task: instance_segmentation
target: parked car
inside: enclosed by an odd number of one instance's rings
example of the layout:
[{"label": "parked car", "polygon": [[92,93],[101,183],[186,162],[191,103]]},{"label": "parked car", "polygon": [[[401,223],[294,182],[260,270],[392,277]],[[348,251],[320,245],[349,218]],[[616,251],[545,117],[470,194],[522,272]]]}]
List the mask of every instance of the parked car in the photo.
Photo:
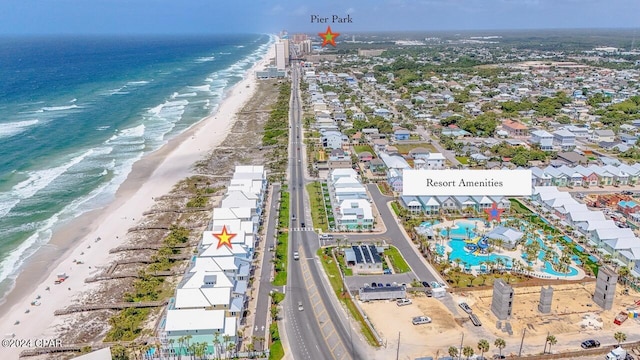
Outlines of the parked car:
[{"label": "parked car", "polygon": [[421,283],[423,287],[428,288],[430,287],[429,283],[426,281],[422,281]]},{"label": "parked car", "polygon": [[409,299],[398,299],[396,302],[397,306],[404,306],[412,304],[412,301]]},{"label": "parked car", "polygon": [[506,356],[504,355],[496,354],[491,358],[496,359],[506,359]]},{"label": "parked car", "polygon": [[633,192],[628,190],[624,190],[626,191],[622,191],[621,194],[624,195],[633,195]]},{"label": "parked car", "polygon": [[413,325],[415,325],[426,324],[431,323],[431,319],[429,317],[425,316],[417,316],[419,317],[414,317],[412,320]]},{"label": "parked car", "polygon": [[592,340],[587,340],[581,343],[581,347],[584,349],[596,348],[600,347],[600,345],[599,341],[591,339]]},{"label": "parked car", "polygon": [[459,304],[459,307],[463,310],[468,314],[470,314],[472,313],[472,309],[471,308],[467,303],[463,302]]}]

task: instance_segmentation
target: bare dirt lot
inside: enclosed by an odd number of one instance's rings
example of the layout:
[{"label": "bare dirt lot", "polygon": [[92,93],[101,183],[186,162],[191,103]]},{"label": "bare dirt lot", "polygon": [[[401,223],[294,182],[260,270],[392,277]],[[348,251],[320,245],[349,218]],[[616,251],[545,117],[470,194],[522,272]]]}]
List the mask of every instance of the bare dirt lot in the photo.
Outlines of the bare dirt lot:
[{"label": "bare dirt lot", "polygon": [[[410,359],[430,353],[436,347],[445,349],[449,346],[459,342],[462,327],[456,323],[453,315],[439,300],[422,296],[416,297],[410,296],[414,304],[398,307],[394,301],[377,301],[360,304],[382,338],[387,340],[387,347],[396,348],[398,339],[398,333],[400,333],[400,339],[402,359]],[[432,324],[412,325],[412,318],[423,315],[432,318]],[[445,355],[442,350],[439,355]]]},{"label": "bare dirt lot", "polygon": [[[604,311],[590,299],[595,288],[595,283],[554,286],[552,309],[551,314],[542,314],[537,310],[540,294],[540,287],[515,288],[513,315],[509,322],[512,329],[512,336],[505,331],[506,322],[501,322],[501,329],[497,328],[498,320],[491,311],[491,290],[477,291],[453,294],[455,304],[465,302],[469,304],[482,323],[481,327],[473,326],[463,312],[459,311],[459,318],[455,318],[450,311],[440,300],[419,295],[409,295],[414,304],[398,307],[394,301],[380,301],[360,304],[380,335],[387,343],[387,349],[398,347],[398,334],[400,334],[400,359],[413,359],[420,356],[445,356],[450,346],[459,347],[464,332],[464,345],[471,345],[477,352],[477,344],[480,339],[485,339],[491,344],[491,350],[485,356],[498,353],[493,344],[496,338],[503,338],[507,344],[502,354],[518,354],[524,328],[526,335],[522,350],[523,354],[541,354],[548,334],[554,335],[558,341],[551,351],[558,352],[579,349],[582,341],[589,339],[597,339],[605,346],[616,344],[613,334],[618,331],[626,333],[628,342],[640,340],[640,319],[628,319],[620,326],[612,322],[620,311],[639,309],[634,303],[640,299],[640,294],[632,290],[629,295],[624,295],[622,286],[618,285],[617,293],[612,310]],[[414,326],[411,322],[412,317],[423,315],[432,317],[432,323]]]}]

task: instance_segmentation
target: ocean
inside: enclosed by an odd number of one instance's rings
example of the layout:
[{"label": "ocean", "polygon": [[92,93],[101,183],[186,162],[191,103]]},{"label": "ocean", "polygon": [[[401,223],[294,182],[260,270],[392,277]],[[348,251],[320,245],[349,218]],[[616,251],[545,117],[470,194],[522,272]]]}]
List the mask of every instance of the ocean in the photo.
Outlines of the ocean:
[{"label": "ocean", "polygon": [[126,179],[134,162],[216,110],[226,90],[242,79],[243,74],[266,53],[274,38],[268,35],[217,35],[186,37],[80,37],[0,38],[0,299],[7,293],[25,260],[50,239],[55,227],[85,212],[102,207],[111,201],[120,184]]}]

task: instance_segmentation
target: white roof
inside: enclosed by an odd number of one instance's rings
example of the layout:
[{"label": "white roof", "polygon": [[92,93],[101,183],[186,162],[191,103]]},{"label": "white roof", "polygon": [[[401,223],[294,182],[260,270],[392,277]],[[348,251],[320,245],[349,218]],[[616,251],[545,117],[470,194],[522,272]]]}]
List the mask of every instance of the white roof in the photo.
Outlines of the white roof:
[{"label": "white roof", "polygon": [[225,245],[218,248],[217,244],[212,244],[203,252],[198,257],[213,257],[217,258],[220,257],[239,256],[246,256],[247,252],[242,246],[238,245],[232,245],[232,248],[229,248]]},{"label": "white roof", "polygon": [[363,199],[350,199],[340,202],[340,212],[343,218],[350,218],[355,216],[348,215],[344,215],[344,210],[352,208],[354,204],[363,211],[363,215],[365,219],[370,219],[373,217],[372,214],[371,204],[367,200]]},{"label": "white roof", "polygon": [[225,320],[225,326],[223,334],[228,336],[233,337],[237,336],[237,319],[234,317],[226,317]]},{"label": "white roof", "polygon": [[634,236],[635,237],[630,237],[620,238],[607,240],[603,241],[612,248],[616,250],[627,249],[628,249],[640,246],[640,239]]},{"label": "white roof", "polygon": [[183,331],[188,330],[193,331],[197,330],[212,333],[216,330],[222,331],[225,326],[225,310],[184,309],[172,309],[167,311],[165,327],[165,331]]},{"label": "white roof", "polygon": [[234,191],[242,191],[251,194],[257,195],[261,194],[263,185],[262,180],[246,179],[233,179],[229,182],[227,193]]},{"label": "white roof", "polygon": [[614,221],[612,220],[589,220],[584,223],[579,225],[583,230],[588,231],[592,231],[598,229],[608,229],[617,228]]},{"label": "white roof", "polygon": [[222,271],[194,271],[196,272],[191,272],[184,277],[188,277],[187,281],[179,288],[184,289],[196,289],[205,286],[205,281],[209,282],[210,280],[215,279],[215,287],[225,288],[224,287],[232,288],[233,284],[228,278]]},{"label": "white roof", "polygon": [[253,194],[242,192],[244,191],[228,191],[226,195],[221,202],[221,207],[231,208],[248,207],[252,209],[256,209],[258,200],[257,196]]},{"label": "white roof", "polygon": [[197,257],[193,265],[189,272],[208,271],[213,272],[222,270],[220,266],[211,258],[207,257]]},{"label": "white roof", "polygon": [[628,228],[621,228],[615,227],[617,228],[603,229],[596,229],[596,232],[598,239],[603,240],[622,238],[629,237],[633,237],[635,236],[632,230]]},{"label": "white roof", "polygon": [[192,308],[204,308],[216,305],[228,305],[231,300],[231,288],[227,287],[222,288],[212,287],[213,288],[181,289],[177,289],[175,300],[175,309]]},{"label": "white roof", "polygon": [[223,207],[219,208],[213,208],[213,219],[215,220],[220,219],[218,220],[229,219],[251,219],[252,213],[252,209],[249,207],[244,207],[228,208]]},{"label": "white roof", "polygon": [[569,214],[572,222],[593,221],[601,221],[605,220],[603,213],[599,211],[592,211],[589,210],[585,211],[575,211],[577,212],[571,211]]},{"label": "white roof", "polygon": [[405,159],[399,156],[392,156],[382,152],[379,153],[379,158],[383,161],[386,167],[392,169],[409,169],[411,168],[409,164],[407,163]]}]

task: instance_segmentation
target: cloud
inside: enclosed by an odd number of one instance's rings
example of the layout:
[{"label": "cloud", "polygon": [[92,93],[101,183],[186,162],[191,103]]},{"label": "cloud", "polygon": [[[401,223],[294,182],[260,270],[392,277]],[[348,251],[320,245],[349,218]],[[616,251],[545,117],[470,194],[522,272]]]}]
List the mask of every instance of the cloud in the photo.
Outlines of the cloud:
[{"label": "cloud", "polygon": [[356,11],[355,8],[351,7],[349,8],[345,11],[345,13],[350,14],[356,13],[354,12]]}]

